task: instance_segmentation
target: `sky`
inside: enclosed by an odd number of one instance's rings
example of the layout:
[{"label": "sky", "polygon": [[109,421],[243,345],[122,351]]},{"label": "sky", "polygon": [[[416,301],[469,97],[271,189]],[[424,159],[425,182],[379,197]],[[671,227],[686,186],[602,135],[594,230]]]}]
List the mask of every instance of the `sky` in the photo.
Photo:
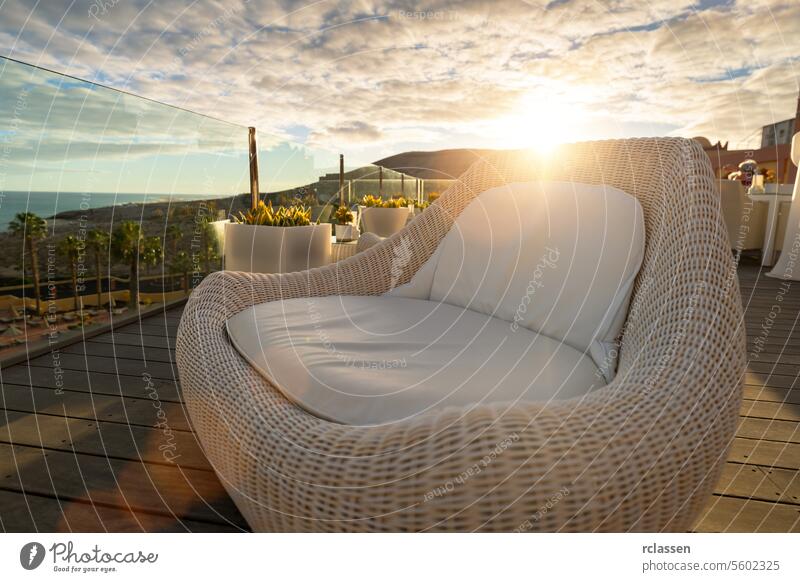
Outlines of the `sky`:
[{"label": "sky", "polygon": [[[800,76],[800,3],[796,0],[578,0],[350,1],[235,0],[194,2],[141,0],[44,1],[0,0],[0,54],[237,124],[202,123],[155,112],[134,116],[140,129],[135,148],[124,142],[126,152],[146,152],[146,147],[164,147],[164,128],[184,127],[213,137],[204,141],[234,159],[245,126],[257,126],[264,150],[283,139],[301,143],[326,166],[341,151],[352,166],[404,151],[460,147],[545,148],[550,144],[592,139],[661,135],[702,136],[738,147],[758,145],[761,125],[794,117]],[[51,117],[47,130],[69,125],[75,138],[75,102],[86,107],[86,87],[58,86],[63,122]],[[103,121],[103,128],[122,133],[130,119]],[[191,163],[185,172],[196,177],[208,161]],[[3,97],[7,111],[17,100],[19,88]],[[44,98],[34,92],[25,95],[30,103]],[[86,133],[96,133],[91,121],[85,122]],[[46,154],[58,159],[60,145]],[[10,75],[0,73],[0,89]],[[113,158],[113,144],[102,144]],[[228,152],[218,140],[233,144]]]}]

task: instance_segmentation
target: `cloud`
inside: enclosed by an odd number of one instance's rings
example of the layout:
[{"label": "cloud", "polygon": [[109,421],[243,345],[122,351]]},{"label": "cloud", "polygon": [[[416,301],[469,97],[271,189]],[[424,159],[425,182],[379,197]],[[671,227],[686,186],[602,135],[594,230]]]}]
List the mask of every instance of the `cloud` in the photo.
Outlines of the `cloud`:
[{"label": "cloud", "polygon": [[585,126],[585,137],[618,136],[621,127],[631,134],[665,131],[744,143],[763,124],[792,116],[798,87],[800,3],[782,0],[741,0],[698,4],[695,0],[598,0],[593,2],[522,0],[413,1],[409,0],[235,1],[214,0],[164,4],[135,0],[122,0],[91,16],[95,1],[77,1],[67,10],[62,4],[7,0],[0,8],[0,40],[13,57],[132,91],[148,97],[284,137],[298,124],[311,129],[307,143],[373,160],[406,148],[425,149],[465,146],[502,146],[506,141],[495,129],[508,127],[505,120],[532,102],[542,108],[555,103],[559,112],[574,110]]},{"label": "cloud", "polygon": [[383,139],[383,134],[376,126],[366,123],[357,121],[347,124],[328,128],[321,132],[312,132],[309,139],[312,143],[319,142],[323,143],[330,142],[343,141],[353,143],[377,141]]}]

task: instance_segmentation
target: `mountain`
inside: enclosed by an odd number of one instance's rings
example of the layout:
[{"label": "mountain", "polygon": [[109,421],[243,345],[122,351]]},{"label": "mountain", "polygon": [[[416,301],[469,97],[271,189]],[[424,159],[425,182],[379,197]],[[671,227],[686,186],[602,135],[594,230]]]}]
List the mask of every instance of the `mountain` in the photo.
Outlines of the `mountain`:
[{"label": "mountain", "polygon": [[456,179],[476,161],[499,150],[485,149],[448,149],[435,151],[416,151],[397,154],[374,162],[374,164],[395,170],[422,179]]}]

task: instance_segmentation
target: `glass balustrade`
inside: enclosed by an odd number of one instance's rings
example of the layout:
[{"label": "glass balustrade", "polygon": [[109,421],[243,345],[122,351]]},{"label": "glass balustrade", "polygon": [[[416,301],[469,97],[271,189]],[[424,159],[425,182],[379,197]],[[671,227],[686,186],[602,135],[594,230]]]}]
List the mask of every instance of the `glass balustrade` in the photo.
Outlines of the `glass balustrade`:
[{"label": "glass balustrade", "polygon": [[209,272],[220,267],[219,253],[207,224],[239,198],[249,189],[248,128],[0,57],[0,322],[0,356],[56,340],[65,334],[84,331],[130,311],[136,299],[144,308],[181,299]]},{"label": "glass balustrade", "polygon": [[[132,307],[153,308],[184,299],[205,275],[222,267],[223,222],[251,207],[248,128],[0,56],[0,308],[0,359],[106,324],[115,317],[134,313]],[[260,199],[276,205],[300,204],[311,207],[313,221],[330,222],[340,201],[353,208],[366,195],[424,201],[447,188],[452,180],[426,180],[370,164],[348,165],[340,177],[339,153],[306,146],[267,132],[256,132]]]}]

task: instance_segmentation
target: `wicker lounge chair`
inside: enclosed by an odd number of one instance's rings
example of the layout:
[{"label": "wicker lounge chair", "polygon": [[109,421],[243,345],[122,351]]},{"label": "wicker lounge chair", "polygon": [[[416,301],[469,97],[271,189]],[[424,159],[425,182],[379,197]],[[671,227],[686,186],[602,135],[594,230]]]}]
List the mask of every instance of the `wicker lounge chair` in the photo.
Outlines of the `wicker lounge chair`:
[{"label": "wicker lounge chair", "polygon": [[[199,440],[223,483],[254,531],[417,531],[421,530],[580,531],[680,531],[690,528],[717,481],[737,424],[744,358],[741,302],[715,183],[706,154],[692,141],[677,139],[636,139],[577,144],[562,149],[556,158],[537,164],[522,156],[502,153],[477,163],[430,208],[398,234],[340,263],[307,272],[277,275],[220,272],[212,274],[191,294],[177,338],[177,359],[185,400]],[[351,426],[324,421],[290,402],[239,355],[226,334],[226,320],[250,306],[276,300],[313,296],[383,294],[398,276],[390,271],[393,238],[407,236],[413,251],[399,281],[406,282],[432,254],[456,217],[476,195],[494,186],[541,178],[613,185],[639,198],[645,213],[646,249],[625,327],[616,377],[610,384],[580,399],[503,406],[483,405],[426,414],[385,426]]]}]

